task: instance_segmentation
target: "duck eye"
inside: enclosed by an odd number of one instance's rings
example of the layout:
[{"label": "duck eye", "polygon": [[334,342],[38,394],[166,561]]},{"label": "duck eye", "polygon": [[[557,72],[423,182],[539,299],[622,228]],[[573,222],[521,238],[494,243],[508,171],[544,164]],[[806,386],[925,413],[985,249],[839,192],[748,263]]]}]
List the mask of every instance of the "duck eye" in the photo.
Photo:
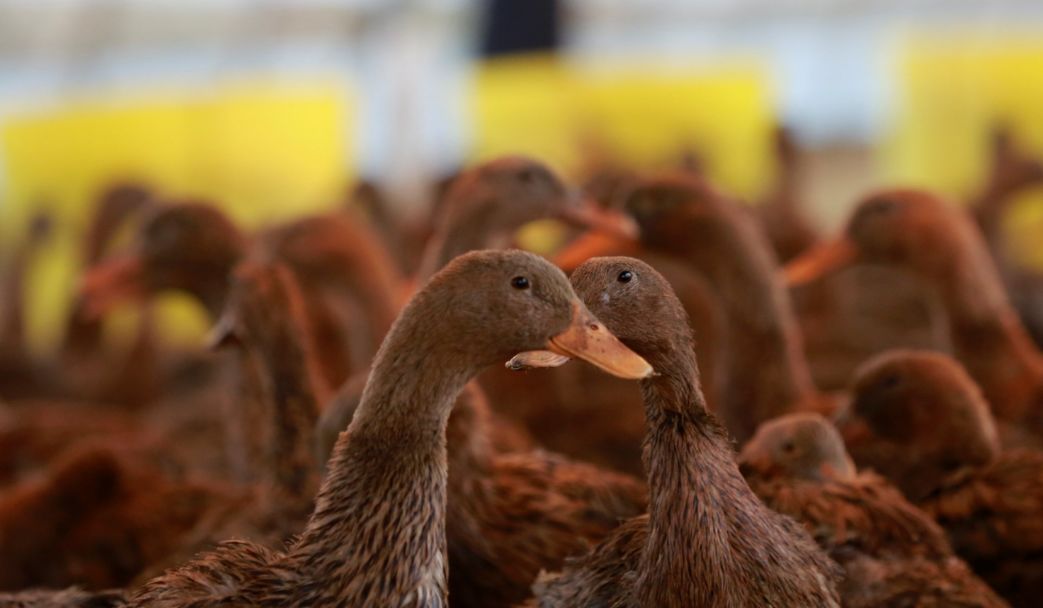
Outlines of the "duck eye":
[{"label": "duck eye", "polygon": [[633,277],[633,273],[629,270],[625,270],[620,272],[617,278],[618,281],[622,283],[627,283],[631,281]]},{"label": "duck eye", "polygon": [[524,290],[529,288],[530,284],[529,280],[523,276],[517,276],[511,279],[511,284],[515,289]]},{"label": "duck eye", "polygon": [[782,445],[782,449],[784,453],[790,454],[794,452],[796,447],[794,443],[790,442],[787,442]]}]

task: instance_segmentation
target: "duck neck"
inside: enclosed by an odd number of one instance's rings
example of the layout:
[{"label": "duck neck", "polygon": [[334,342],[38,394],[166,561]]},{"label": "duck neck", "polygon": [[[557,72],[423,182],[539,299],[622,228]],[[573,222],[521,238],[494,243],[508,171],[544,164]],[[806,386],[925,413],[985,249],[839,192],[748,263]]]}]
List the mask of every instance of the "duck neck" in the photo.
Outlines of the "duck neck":
[{"label": "duck neck", "polygon": [[982,388],[997,416],[1002,419],[1020,419],[1028,413],[1043,386],[1043,356],[1034,345],[1019,317],[1011,305],[994,266],[979,235],[967,235],[973,246],[966,247],[939,272],[935,283],[946,307],[955,354]]},{"label": "duck neck", "polygon": [[[745,533],[737,523],[748,517],[749,505],[757,501],[739,473],[728,434],[707,409],[700,389],[694,355],[690,349],[682,349],[667,356],[648,359],[660,374],[641,383],[649,427],[643,448],[650,495],[648,536],[639,567],[637,594],[647,606],[674,596],[676,605],[704,605],[705,597],[677,597],[676,593],[695,593],[701,585],[679,584],[676,578],[680,573],[713,583],[704,588],[710,590],[732,568],[729,558],[736,535]],[[679,551],[678,546],[692,549]]]},{"label": "duck neck", "polygon": [[255,357],[261,367],[261,377],[265,379],[272,406],[272,443],[268,455],[274,490],[286,497],[313,497],[317,488],[317,465],[314,452],[315,430],[322,397],[321,383],[306,331],[289,320],[273,328],[271,337],[256,347]]},{"label": "duck neck", "polygon": [[[789,297],[775,275],[775,265],[766,240],[750,226],[738,225],[732,227],[733,235],[721,234],[695,257],[698,269],[706,275],[722,297],[728,334],[727,375],[721,415],[730,430],[740,442],[750,437],[761,422],[787,412],[812,399],[816,393],[807,361],[803,353],[795,317]],[[722,244],[719,239],[727,239],[730,243]]]},{"label": "duck neck", "polygon": [[[351,588],[369,587],[369,600],[381,605],[399,605],[406,596],[446,599],[445,519],[447,471],[445,436],[447,419],[456,396],[481,366],[467,362],[461,354],[447,351],[439,327],[431,327],[430,314],[423,314],[420,306],[407,307],[378,352],[362,399],[348,430],[339,437],[312,516],[294,551],[316,581],[329,583],[351,582]],[[327,594],[351,603],[350,590],[340,587],[327,589]]]}]

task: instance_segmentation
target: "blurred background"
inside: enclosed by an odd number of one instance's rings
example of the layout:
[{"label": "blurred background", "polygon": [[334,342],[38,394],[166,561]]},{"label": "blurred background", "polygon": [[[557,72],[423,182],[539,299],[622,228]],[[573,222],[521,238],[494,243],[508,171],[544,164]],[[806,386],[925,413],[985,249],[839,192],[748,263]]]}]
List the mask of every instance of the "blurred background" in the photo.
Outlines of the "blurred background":
[{"label": "blurred background", "polygon": [[[34,261],[27,294],[30,338],[42,350],[60,333],[59,320],[75,287],[75,254],[91,202],[114,180],[139,180],[170,196],[208,198],[250,227],[340,204],[359,178],[379,184],[401,217],[427,213],[432,184],[467,163],[505,153],[532,153],[576,180],[592,165],[617,163],[649,169],[682,161],[697,164],[723,188],[755,204],[779,178],[774,133],[785,125],[797,147],[799,197],[812,223],[832,230],[860,196],[878,185],[928,185],[959,202],[973,199],[985,187],[998,133],[1028,154],[1043,155],[1043,4],[1035,0],[990,1],[936,0],[489,0],[344,1],[288,0],[0,0],[0,255],[10,250],[36,212],[47,210],[53,222],[47,252]],[[1015,256],[1043,267],[1043,197],[1030,187],[1010,207],[1003,225]],[[196,335],[206,322],[187,305],[172,304],[167,310],[174,333]]]}]

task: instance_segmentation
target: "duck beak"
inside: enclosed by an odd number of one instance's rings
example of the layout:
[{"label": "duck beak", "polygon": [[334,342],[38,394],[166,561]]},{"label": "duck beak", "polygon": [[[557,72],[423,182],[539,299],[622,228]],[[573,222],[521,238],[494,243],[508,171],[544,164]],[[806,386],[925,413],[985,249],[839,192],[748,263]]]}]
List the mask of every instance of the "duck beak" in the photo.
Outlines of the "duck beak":
[{"label": "duck beak", "polygon": [[623,211],[604,209],[592,201],[583,201],[578,204],[568,206],[561,212],[560,217],[565,222],[578,227],[619,237],[625,239],[636,240],[639,236],[639,228],[635,220]]},{"label": "duck beak", "polygon": [[629,238],[605,232],[592,231],[582,235],[568,245],[554,256],[553,262],[568,274],[587,260],[594,257],[621,255],[633,256],[638,253],[639,243],[635,238]]},{"label": "duck beak", "polygon": [[142,280],[144,272],[143,264],[138,257],[129,255],[112,259],[88,269],[80,281],[79,294],[84,306],[84,311],[90,318],[97,318],[112,310],[117,304],[128,301],[135,302],[144,299],[145,292]]},{"label": "duck beak", "polygon": [[844,236],[836,240],[819,245],[787,264],[783,271],[786,283],[790,288],[808,284],[853,265],[858,256],[857,246],[849,239]]},{"label": "duck beak", "polygon": [[573,306],[572,322],[566,330],[550,339],[546,346],[546,351],[532,351],[517,355],[508,362],[508,369],[525,369],[535,367],[555,367],[563,364],[571,357],[585,360],[606,372],[625,379],[642,379],[651,376],[654,370],[648,362],[625,346],[578,301]]}]

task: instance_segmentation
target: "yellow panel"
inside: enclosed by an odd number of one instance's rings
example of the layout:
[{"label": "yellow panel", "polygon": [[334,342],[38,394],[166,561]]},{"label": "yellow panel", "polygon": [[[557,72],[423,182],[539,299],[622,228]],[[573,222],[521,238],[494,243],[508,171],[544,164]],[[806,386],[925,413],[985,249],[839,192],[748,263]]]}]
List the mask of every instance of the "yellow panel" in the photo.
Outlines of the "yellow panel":
[{"label": "yellow panel", "polygon": [[[29,289],[30,334],[36,347],[52,344],[58,336],[78,270],[76,254],[83,225],[95,195],[115,178],[141,179],[174,196],[204,196],[227,208],[239,221],[251,227],[330,204],[349,176],[353,150],[343,142],[352,141],[354,100],[340,84],[257,82],[223,85],[207,91],[104,96],[68,100],[53,108],[18,115],[0,124],[0,142],[6,182],[0,227],[5,244],[19,237],[32,210],[49,207],[57,220],[52,243],[35,264]],[[198,340],[201,313],[182,302],[157,311],[166,338]]]},{"label": "yellow panel", "polygon": [[[890,179],[932,188],[961,200],[968,200],[983,185],[988,165],[989,130],[999,120],[1011,128],[1020,147],[1043,157],[1043,50],[1043,33],[997,37],[967,31],[912,35],[899,50],[896,82],[898,90],[895,122],[883,152],[884,167]],[[1043,213],[1043,195],[1037,192],[1019,198],[1004,224],[1014,255],[1043,269],[1043,242],[1039,238]]]},{"label": "yellow panel", "polygon": [[631,64],[594,69],[570,65],[545,56],[493,60],[480,67],[471,96],[474,110],[474,156],[479,159],[510,152],[533,154],[568,172],[578,169],[582,142],[594,139],[613,156],[641,167],[661,166],[687,149],[696,149],[706,161],[710,175],[727,189],[752,198],[763,190],[771,175],[770,136],[774,112],[769,86],[764,71],[754,64],[734,64],[664,70],[652,64]]},{"label": "yellow panel", "polygon": [[576,165],[576,151],[569,134],[575,127],[580,109],[577,104],[578,83],[568,67],[551,56],[533,56],[490,60],[479,67],[475,78],[470,109],[474,119],[474,158],[482,159],[505,154],[524,154],[536,156],[563,171]]},{"label": "yellow panel", "polygon": [[989,38],[969,32],[913,36],[899,49],[896,70],[897,93],[895,119],[883,156],[885,169],[891,179],[927,186],[966,199],[981,185],[986,168],[989,129],[998,119],[1013,127],[1020,144],[1043,155],[1043,83],[1043,31],[1036,36]]}]

